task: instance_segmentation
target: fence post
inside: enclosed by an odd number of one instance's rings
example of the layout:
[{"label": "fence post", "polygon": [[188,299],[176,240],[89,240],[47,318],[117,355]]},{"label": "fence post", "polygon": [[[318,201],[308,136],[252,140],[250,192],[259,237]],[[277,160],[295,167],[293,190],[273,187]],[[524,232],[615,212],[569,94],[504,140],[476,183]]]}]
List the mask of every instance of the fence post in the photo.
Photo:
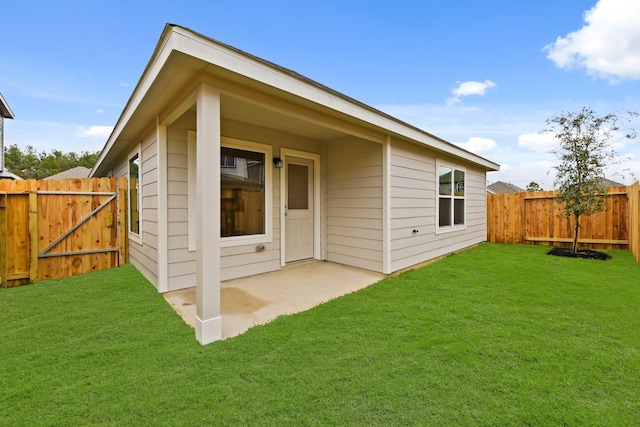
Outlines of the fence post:
[{"label": "fence post", "polygon": [[7,287],[7,218],[6,206],[7,204],[7,196],[5,192],[0,192],[0,287],[4,288]]},{"label": "fence post", "polygon": [[640,182],[636,181],[632,186],[627,187],[629,210],[629,248],[639,263],[640,261]]},{"label": "fence post", "polygon": [[122,266],[128,261],[128,226],[127,222],[128,208],[128,203],[127,199],[128,195],[128,181],[126,177],[120,177],[117,181],[117,186],[116,186],[118,194],[117,198],[118,202],[117,213],[118,240],[119,252],[119,265]]},{"label": "fence post", "polygon": [[30,247],[30,257],[29,278],[31,284],[38,280],[38,259],[39,246],[38,243],[38,196],[36,191],[29,191],[29,225]]}]

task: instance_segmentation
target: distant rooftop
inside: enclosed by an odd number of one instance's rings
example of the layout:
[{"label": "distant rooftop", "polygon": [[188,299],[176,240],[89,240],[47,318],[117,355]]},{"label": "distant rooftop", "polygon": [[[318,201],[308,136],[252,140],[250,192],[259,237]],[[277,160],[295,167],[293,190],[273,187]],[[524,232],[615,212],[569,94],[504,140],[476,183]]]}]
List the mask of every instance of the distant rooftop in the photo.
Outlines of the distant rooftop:
[{"label": "distant rooftop", "polygon": [[603,178],[603,183],[605,187],[624,186],[624,184],[619,183],[615,181],[605,178]]},{"label": "distant rooftop", "polygon": [[493,194],[514,193],[527,191],[515,185],[501,181],[498,181],[494,183],[487,186],[488,192]]},{"label": "distant rooftop", "polygon": [[89,173],[90,169],[83,166],[78,166],[67,170],[50,176],[44,179],[54,179],[58,180],[67,179],[84,178],[88,178]]}]

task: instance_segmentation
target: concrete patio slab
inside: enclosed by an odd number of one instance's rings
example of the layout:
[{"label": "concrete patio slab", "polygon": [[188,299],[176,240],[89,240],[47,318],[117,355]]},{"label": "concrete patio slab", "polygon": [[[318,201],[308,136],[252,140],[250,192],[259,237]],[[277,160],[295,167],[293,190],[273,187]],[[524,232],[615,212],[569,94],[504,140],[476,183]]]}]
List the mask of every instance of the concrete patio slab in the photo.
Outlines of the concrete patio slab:
[{"label": "concrete patio slab", "polygon": [[[307,310],[319,304],[366,287],[384,278],[383,274],[329,262],[315,261],[307,261],[293,264],[274,272],[221,282],[222,340],[239,335],[253,326],[268,323],[280,315],[291,314]],[[190,326],[194,327],[196,308],[196,293],[196,287],[165,293],[165,298]]]}]

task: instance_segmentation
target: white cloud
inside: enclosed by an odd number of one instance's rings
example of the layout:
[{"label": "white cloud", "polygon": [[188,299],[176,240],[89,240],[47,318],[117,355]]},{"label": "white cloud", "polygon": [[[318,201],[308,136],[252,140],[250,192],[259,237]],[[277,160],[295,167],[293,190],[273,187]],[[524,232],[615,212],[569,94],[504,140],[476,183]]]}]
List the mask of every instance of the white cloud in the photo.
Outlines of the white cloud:
[{"label": "white cloud", "polygon": [[488,79],[483,82],[473,81],[459,82],[457,87],[452,90],[452,94],[453,96],[447,99],[447,105],[452,105],[457,103],[461,103],[460,97],[464,96],[477,95],[481,96],[485,94],[487,90],[496,86],[496,84]]},{"label": "white cloud", "polygon": [[106,140],[109,136],[113,130],[113,126],[91,126],[87,127],[83,126],[79,126],[76,135],[80,137],[86,137],[95,139]]},{"label": "white cloud", "polygon": [[517,143],[518,147],[528,149],[538,153],[547,153],[558,145],[557,141],[552,133],[529,133],[518,136]]},{"label": "white cloud", "polygon": [[495,140],[488,138],[472,137],[465,143],[458,143],[457,145],[464,149],[476,154],[480,155],[484,155],[493,153],[498,150],[498,145]]},{"label": "white cloud", "polygon": [[104,111],[103,109],[97,109],[96,112],[97,114],[101,114],[105,112]]},{"label": "white cloud", "polygon": [[582,28],[563,37],[558,37],[555,42],[547,45],[543,50],[548,52],[548,57],[560,68],[566,69],[579,68],[585,68],[589,74],[601,78],[605,78],[613,82],[620,79],[640,79],[640,26],[637,19],[640,14],[640,0],[599,0],[595,6],[584,14],[584,19],[586,23]]}]

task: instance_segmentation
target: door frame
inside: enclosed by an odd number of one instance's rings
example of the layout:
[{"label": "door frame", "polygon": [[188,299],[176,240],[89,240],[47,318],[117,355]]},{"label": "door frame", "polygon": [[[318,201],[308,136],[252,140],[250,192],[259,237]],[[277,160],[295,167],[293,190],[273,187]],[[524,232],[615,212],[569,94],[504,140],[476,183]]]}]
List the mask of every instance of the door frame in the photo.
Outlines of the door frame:
[{"label": "door frame", "polygon": [[[321,217],[321,196],[320,179],[321,175],[320,170],[320,155],[313,153],[285,148],[280,148],[280,156],[284,166],[287,156],[301,158],[313,161],[313,203],[313,224],[313,259],[321,259],[321,241],[320,243],[321,231],[320,221]],[[285,184],[286,176],[283,169],[281,169],[280,180],[280,262],[282,268],[286,265],[286,246],[285,207]]]}]

